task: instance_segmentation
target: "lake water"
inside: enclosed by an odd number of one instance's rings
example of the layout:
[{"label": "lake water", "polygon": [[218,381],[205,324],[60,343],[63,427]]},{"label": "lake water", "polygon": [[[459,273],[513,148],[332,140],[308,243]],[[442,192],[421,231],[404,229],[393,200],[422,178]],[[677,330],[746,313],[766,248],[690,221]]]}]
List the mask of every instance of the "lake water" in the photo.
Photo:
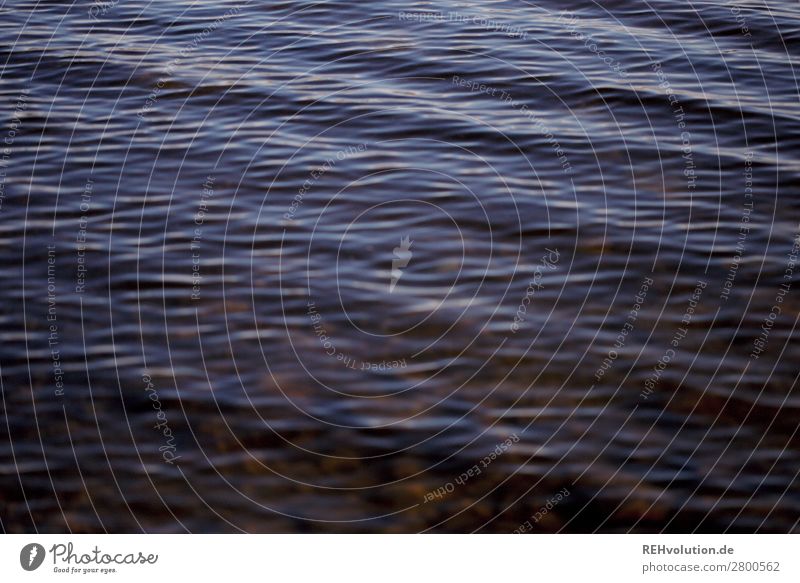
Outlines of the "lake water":
[{"label": "lake water", "polygon": [[800,521],[800,461],[797,327],[800,303],[800,106],[795,65],[800,64],[800,11],[796,2],[424,2],[25,2],[0,6],[0,322],[0,492],[0,519],[6,532],[791,532]]}]

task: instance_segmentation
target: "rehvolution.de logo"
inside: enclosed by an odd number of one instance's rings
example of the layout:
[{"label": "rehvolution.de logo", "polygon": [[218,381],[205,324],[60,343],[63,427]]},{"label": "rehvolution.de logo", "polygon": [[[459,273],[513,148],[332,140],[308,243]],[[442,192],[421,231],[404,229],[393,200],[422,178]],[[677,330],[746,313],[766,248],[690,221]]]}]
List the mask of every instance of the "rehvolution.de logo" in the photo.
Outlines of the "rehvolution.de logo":
[{"label": "rehvolution.de logo", "polygon": [[30,543],[23,547],[20,553],[20,563],[23,569],[27,571],[33,571],[40,567],[44,560],[46,552],[42,545],[35,543]]}]

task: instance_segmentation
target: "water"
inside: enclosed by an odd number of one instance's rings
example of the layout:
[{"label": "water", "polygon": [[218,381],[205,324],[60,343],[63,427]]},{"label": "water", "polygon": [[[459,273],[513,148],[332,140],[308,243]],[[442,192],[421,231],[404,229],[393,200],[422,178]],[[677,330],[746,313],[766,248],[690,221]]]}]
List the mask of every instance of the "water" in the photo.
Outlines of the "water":
[{"label": "water", "polygon": [[0,445],[1,520],[6,532],[513,532],[796,532],[800,513],[797,364],[800,126],[797,77],[800,19],[796,2],[490,2],[153,2],[16,2],[0,7],[2,182],[0,220],[2,430]]}]

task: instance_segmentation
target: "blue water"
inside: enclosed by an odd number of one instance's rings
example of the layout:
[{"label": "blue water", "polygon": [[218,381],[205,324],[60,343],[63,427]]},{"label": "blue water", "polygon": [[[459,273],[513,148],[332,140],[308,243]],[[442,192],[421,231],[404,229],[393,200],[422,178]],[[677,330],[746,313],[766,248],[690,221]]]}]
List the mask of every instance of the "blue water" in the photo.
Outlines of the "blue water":
[{"label": "blue water", "polygon": [[800,311],[800,111],[796,65],[800,64],[800,11],[796,2],[391,2],[13,1],[0,4],[0,408],[0,527],[7,532],[797,532],[800,510],[796,325]]}]

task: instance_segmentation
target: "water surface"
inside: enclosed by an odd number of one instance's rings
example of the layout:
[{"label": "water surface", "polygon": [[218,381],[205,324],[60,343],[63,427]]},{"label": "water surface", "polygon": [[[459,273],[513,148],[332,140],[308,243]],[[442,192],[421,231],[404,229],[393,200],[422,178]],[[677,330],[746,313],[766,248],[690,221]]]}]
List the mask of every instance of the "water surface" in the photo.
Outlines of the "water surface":
[{"label": "water surface", "polygon": [[19,2],[0,6],[0,168],[0,341],[2,415],[0,449],[0,519],[6,532],[791,532],[800,520],[797,366],[800,126],[796,69],[800,46],[800,16],[796,2],[411,2],[119,2]]}]

